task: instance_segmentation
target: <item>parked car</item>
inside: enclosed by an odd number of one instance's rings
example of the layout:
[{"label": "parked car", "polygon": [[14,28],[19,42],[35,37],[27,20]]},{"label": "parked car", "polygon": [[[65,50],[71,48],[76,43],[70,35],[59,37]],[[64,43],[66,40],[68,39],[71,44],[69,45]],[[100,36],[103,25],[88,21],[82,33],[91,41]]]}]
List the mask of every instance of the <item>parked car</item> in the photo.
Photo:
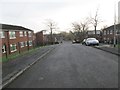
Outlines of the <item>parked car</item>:
[{"label": "parked car", "polygon": [[80,41],[78,40],[74,40],[72,41],[73,45],[75,43],[80,43]]},{"label": "parked car", "polygon": [[87,38],[85,41],[85,43],[87,46],[92,45],[99,45],[99,41],[95,38]]},{"label": "parked car", "polygon": [[85,38],[82,42],[82,44],[85,44],[86,39]]},{"label": "parked car", "polygon": [[55,44],[59,44],[58,40],[57,42],[56,40]]},{"label": "parked car", "polygon": [[74,45],[75,41],[75,40],[73,40],[72,42]]},{"label": "parked car", "polygon": [[76,40],[76,43],[80,43],[80,41],[78,40]]}]

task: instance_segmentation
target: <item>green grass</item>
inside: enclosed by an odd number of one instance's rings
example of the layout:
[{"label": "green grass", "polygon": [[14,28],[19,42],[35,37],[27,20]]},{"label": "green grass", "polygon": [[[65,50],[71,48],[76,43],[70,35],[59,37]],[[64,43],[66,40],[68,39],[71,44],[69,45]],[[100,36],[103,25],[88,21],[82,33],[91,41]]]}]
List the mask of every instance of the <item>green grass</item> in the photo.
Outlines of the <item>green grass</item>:
[{"label": "green grass", "polygon": [[117,48],[120,48],[120,44],[117,44]]},{"label": "green grass", "polygon": [[6,59],[6,56],[3,56],[1,59],[0,57],[0,62],[5,62],[16,59],[16,58],[27,55],[27,54],[31,54],[35,52],[36,50],[41,49],[39,48],[44,46],[40,46],[40,47],[33,48],[28,51],[25,51],[19,54],[17,51],[16,53],[9,55]]}]

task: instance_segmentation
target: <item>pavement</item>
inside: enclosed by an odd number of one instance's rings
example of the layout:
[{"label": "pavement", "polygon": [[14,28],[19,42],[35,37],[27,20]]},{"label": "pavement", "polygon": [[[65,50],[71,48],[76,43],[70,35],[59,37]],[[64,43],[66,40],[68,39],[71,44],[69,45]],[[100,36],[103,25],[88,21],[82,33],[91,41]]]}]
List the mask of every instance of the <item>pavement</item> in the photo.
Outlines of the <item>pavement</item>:
[{"label": "pavement", "polygon": [[2,89],[2,63],[0,63],[0,90]]},{"label": "pavement", "polygon": [[29,53],[26,55],[24,55],[13,60],[11,60],[7,62],[2,63],[2,86],[4,87],[11,82],[17,77],[25,71],[31,66],[35,64],[40,58],[42,58],[56,47],[58,45],[54,46],[56,45],[48,45],[50,46],[40,47],[42,48],[37,48],[37,50],[33,51],[35,52]]},{"label": "pavement", "polygon": [[91,47],[83,45],[77,44],[73,44],[69,42],[67,42],[59,45],[43,58],[39,59],[38,62],[33,65],[8,85],[7,84],[6,88],[118,88],[118,56],[114,54],[101,50]]},{"label": "pavement", "polygon": [[99,46],[95,46],[95,48],[108,52],[116,55],[120,56],[120,49],[117,49],[119,48],[112,46],[114,45],[106,44],[100,44]]}]

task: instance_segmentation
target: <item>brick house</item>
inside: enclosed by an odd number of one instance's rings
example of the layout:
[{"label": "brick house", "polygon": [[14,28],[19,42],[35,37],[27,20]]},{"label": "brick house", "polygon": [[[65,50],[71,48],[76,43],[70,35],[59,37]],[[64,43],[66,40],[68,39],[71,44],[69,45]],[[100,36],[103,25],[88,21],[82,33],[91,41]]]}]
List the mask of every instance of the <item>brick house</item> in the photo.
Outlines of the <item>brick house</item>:
[{"label": "brick house", "polygon": [[33,31],[29,29],[25,28],[21,26],[11,25],[4,24],[0,24],[1,28],[0,26],[0,46],[1,50],[0,54],[1,52],[0,56],[5,56],[5,55],[7,56],[17,52],[20,53],[21,53],[30,49],[33,48]]},{"label": "brick house", "polygon": [[[103,32],[103,37],[102,35],[104,43],[113,44],[114,40],[114,25],[113,25],[111,26],[110,26],[102,30]],[[116,27],[116,35],[115,33],[116,38],[116,42],[119,43],[120,41],[120,24],[117,24]]]},{"label": "brick house", "polygon": [[102,41],[102,31],[100,30],[96,30],[96,37],[95,34],[95,30],[90,30],[92,31],[87,31],[87,38],[95,38],[99,40],[101,43]]},{"label": "brick house", "polygon": [[44,44],[44,40],[43,31],[39,31],[41,32],[38,32],[35,34],[36,38],[36,46],[43,46]]}]

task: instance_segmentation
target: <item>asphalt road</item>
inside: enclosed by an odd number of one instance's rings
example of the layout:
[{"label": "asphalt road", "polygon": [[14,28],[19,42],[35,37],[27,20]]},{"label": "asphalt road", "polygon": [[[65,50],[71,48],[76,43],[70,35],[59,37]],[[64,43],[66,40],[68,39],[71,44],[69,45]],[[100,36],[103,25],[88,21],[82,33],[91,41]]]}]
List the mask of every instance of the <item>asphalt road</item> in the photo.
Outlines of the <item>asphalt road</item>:
[{"label": "asphalt road", "polygon": [[118,88],[118,56],[114,55],[109,53],[92,47],[80,45],[81,44],[73,44],[70,42],[66,42],[62,44],[61,44],[48,55],[42,59],[28,70],[6,87],[9,88]]}]

